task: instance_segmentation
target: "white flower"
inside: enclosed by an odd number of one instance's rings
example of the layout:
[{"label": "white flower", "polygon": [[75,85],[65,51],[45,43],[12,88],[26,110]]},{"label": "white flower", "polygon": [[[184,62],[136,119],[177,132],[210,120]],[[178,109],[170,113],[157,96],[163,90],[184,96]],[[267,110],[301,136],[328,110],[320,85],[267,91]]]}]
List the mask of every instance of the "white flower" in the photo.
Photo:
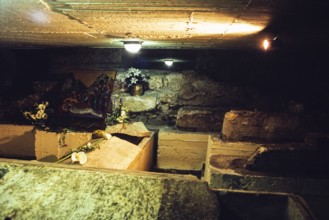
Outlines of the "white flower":
[{"label": "white flower", "polygon": [[111,134],[107,133],[105,133],[103,137],[104,139],[108,140],[113,136]]},{"label": "white flower", "polygon": [[131,84],[136,84],[138,80],[138,79],[133,77],[132,79],[131,77]]},{"label": "white flower", "polygon": [[79,162],[81,165],[86,163],[87,161],[87,155],[83,152],[77,152],[79,153],[74,152],[73,154],[72,152],[71,158],[72,162]]}]

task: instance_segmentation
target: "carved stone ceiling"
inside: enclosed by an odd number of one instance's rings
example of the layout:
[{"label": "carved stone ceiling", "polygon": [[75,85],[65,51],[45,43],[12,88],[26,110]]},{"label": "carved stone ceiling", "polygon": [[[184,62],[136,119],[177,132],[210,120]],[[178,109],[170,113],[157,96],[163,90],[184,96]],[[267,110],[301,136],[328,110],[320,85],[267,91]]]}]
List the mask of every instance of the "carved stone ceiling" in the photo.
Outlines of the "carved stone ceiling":
[{"label": "carved stone ceiling", "polygon": [[273,37],[277,35],[292,45],[304,44],[310,40],[318,44],[324,36],[320,27],[324,24],[323,19],[327,19],[328,3],[323,0],[312,1],[308,0],[183,0],[160,1],[156,0],[149,1],[143,0],[24,0],[0,0],[0,46],[36,47],[63,46],[79,46],[113,48],[122,48],[122,40],[135,39],[143,41],[143,48],[175,49],[184,48],[254,48],[259,47],[260,41],[264,36]]}]

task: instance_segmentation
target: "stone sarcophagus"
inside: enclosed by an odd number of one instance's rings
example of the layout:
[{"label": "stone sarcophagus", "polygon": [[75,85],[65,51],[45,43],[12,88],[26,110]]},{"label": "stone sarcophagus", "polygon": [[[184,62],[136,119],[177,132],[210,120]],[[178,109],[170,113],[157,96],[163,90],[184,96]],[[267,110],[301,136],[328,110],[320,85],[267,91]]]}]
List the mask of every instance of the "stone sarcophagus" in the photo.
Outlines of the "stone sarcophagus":
[{"label": "stone sarcophagus", "polygon": [[[74,150],[90,142],[93,138],[92,132],[56,132],[40,130],[36,129],[32,126],[10,125],[1,125],[0,142],[0,157],[4,157],[18,159],[34,159],[45,162],[56,162],[71,150]],[[137,121],[136,123],[107,127],[107,132],[113,134],[109,140],[104,140],[99,143],[97,149],[91,152],[87,153],[88,161],[83,166],[88,167],[114,169],[133,170],[150,170],[153,164],[154,133],[147,130],[143,123]],[[71,159],[66,159],[64,163],[71,163]],[[128,138],[128,140],[123,139]]]}]

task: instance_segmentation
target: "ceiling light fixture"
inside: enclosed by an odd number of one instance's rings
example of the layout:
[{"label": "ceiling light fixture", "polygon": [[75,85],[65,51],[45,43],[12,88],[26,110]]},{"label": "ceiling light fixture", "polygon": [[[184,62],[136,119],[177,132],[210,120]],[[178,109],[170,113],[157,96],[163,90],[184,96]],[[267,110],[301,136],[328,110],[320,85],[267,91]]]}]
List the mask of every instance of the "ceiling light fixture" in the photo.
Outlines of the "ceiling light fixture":
[{"label": "ceiling light fixture", "polygon": [[124,44],[124,48],[129,52],[132,53],[136,53],[141,49],[142,43],[141,41],[124,41],[123,44]]},{"label": "ceiling light fixture", "polygon": [[174,61],[171,59],[167,59],[165,61],[164,59],[164,63],[169,67],[172,66]]}]

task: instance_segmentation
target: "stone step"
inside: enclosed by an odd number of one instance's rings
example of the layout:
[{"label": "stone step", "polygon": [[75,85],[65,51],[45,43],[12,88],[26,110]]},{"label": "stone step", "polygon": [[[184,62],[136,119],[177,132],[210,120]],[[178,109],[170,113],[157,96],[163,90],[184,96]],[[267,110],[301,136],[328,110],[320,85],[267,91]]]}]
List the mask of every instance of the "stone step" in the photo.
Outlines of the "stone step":
[{"label": "stone step", "polygon": [[299,141],[303,140],[306,132],[302,120],[298,115],[288,114],[270,113],[255,111],[237,111],[233,110],[226,113],[224,118],[222,130],[222,136],[223,140],[230,141],[242,141],[265,142],[290,141]]},{"label": "stone step", "polygon": [[162,169],[192,170],[201,170],[205,161],[207,148],[208,138],[209,135],[215,133],[200,132],[196,132],[180,131],[167,128],[163,128],[159,130],[158,139],[157,164],[157,168]]}]

